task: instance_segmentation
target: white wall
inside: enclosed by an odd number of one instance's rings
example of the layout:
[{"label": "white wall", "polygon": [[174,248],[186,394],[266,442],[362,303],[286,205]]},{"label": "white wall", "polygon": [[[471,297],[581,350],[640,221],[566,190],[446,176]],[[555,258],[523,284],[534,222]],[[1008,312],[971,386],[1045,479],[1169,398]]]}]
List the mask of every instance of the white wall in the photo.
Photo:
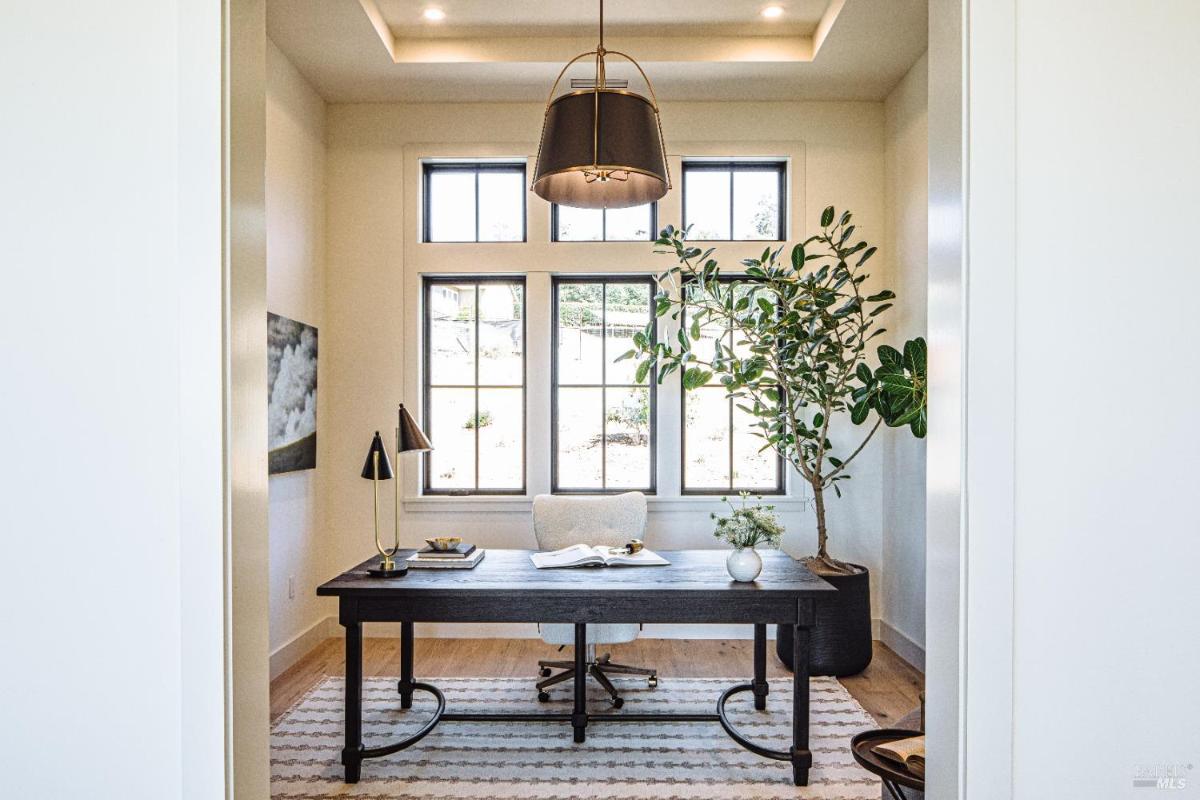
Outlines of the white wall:
[{"label": "white wall", "polygon": [[[322,353],[323,408],[336,410],[329,428],[328,512],[340,527],[332,567],[346,569],[371,554],[370,487],[358,477],[362,456],[373,430],[391,430],[397,401],[418,402],[416,292],[419,255],[413,252],[412,205],[418,201],[414,152],[424,149],[467,154],[484,144],[508,155],[533,155],[543,109],[535,104],[465,104],[457,105],[331,105],[328,110],[328,269],[330,275]],[[726,144],[753,149],[756,142],[801,142],[804,180],[792,193],[802,208],[799,222],[805,233],[813,231],[822,208],[831,203],[854,211],[861,235],[882,244],[886,231],[884,187],[884,109],[881,103],[688,103],[663,106],[664,129],[670,151],[673,143]],[[440,498],[409,505],[402,520],[405,542],[412,545],[424,534],[452,530],[491,547],[532,547],[527,505],[446,500],[444,513],[427,513]],[[880,469],[882,447],[869,447],[856,462],[845,500],[831,500],[832,550],[837,556],[865,563],[880,575],[882,496]],[[530,246],[506,244],[460,248],[454,270],[484,270],[508,263],[533,273],[608,268],[663,269],[663,257],[626,247],[618,260],[603,255],[602,244],[535,246],[532,234]],[[681,510],[658,509],[652,514],[651,533],[666,547],[714,547],[708,510],[716,504],[693,500]],[[788,510],[786,550],[801,556],[815,549],[815,528],[810,511]],[[530,225],[545,228],[549,206],[535,198],[530,202]],[[730,244],[717,251],[730,264],[747,253]],[[882,259],[874,280],[888,280],[888,263]],[[406,457],[402,466],[411,478],[418,461]],[[384,502],[385,523],[391,523],[391,502]],[[531,371],[530,386],[548,376]]]},{"label": "white wall", "polygon": [[[276,46],[268,39],[266,73],[266,213],[267,303],[269,311],[318,327],[319,354],[328,340],[324,324],[325,294],[325,103]],[[301,637],[327,615],[313,588],[329,577],[327,543],[330,535],[322,514],[322,498],[329,451],[325,429],[332,412],[324,396],[322,358],[318,355],[318,448],[316,469],[273,475],[269,481],[270,597],[270,648],[273,655],[273,673],[292,659],[275,655],[299,637],[292,649],[302,652],[311,648],[312,640]]]},{"label": "white wall", "polygon": [[7,109],[0,131],[0,263],[4,278],[0,334],[0,418],[4,418],[4,457],[0,464],[1,537],[6,569],[0,592],[8,623],[0,679],[2,796],[27,798],[219,798],[224,789],[221,344],[221,6],[151,0],[62,8],[44,4],[6,4],[0,29],[0,93]]},{"label": "white wall", "polygon": [[[896,347],[911,338],[927,335],[926,312],[928,264],[928,57],[922,56],[885,100],[886,246],[892,264],[891,287],[899,296],[887,324]],[[925,637],[925,442],[912,436],[907,428],[885,431],[881,444],[883,467],[881,608],[881,638],[908,660],[923,668]]]},{"label": "white wall", "polygon": [[[1079,796],[1117,796],[1128,791],[1136,770],[1162,764],[1194,765],[1200,748],[1195,679],[1200,650],[1197,580],[1200,540],[1194,485],[1200,470],[1200,425],[1195,402],[1200,386],[1193,346],[1200,335],[1194,300],[1200,293],[1195,231],[1200,211],[1200,50],[1194,45],[1200,10],[1193,2],[1156,2],[1131,15],[1123,2],[1062,0],[1056,3],[1020,4],[1015,27],[1015,386],[1015,505],[1013,655],[1014,797],[1045,797],[1046,787],[1070,783]],[[1178,796],[1200,796],[1200,772],[1180,767],[1190,786]],[[1100,746],[1079,731],[1104,731]]]}]

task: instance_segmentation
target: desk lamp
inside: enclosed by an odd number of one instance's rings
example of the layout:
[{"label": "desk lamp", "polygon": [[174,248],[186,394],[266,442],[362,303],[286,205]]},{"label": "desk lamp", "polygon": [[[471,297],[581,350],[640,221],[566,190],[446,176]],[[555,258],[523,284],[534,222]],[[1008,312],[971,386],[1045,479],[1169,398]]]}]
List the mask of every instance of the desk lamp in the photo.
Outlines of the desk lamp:
[{"label": "desk lamp", "polygon": [[379,482],[393,479],[393,474],[386,450],[381,438],[380,433],[376,430],[361,474],[361,478],[373,480],[375,544],[383,559],[378,567],[368,571],[374,577],[392,577],[406,574],[407,566],[397,566],[392,556],[399,550],[398,531],[396,540],[391,548],[385,548],[380,540],[379,511]]}]

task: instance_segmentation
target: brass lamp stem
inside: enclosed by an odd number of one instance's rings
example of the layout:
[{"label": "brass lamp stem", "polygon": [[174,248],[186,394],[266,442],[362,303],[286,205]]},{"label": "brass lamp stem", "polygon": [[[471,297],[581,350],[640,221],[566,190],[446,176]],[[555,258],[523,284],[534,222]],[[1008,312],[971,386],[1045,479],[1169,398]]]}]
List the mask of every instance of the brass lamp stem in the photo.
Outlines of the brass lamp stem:
[{"label": "brass lamp stem", "polygon": [[377,549],[384,558],[380,566],[383,571],[391,571],[395,569],[395,564],[392,557],[399,549],[398,544],[390,550],[384,548],[380,539],[379,526],[379,496],[378,492],[379,478],[379,452],[373,452],[373,474],[374,518],[375,538]]}]

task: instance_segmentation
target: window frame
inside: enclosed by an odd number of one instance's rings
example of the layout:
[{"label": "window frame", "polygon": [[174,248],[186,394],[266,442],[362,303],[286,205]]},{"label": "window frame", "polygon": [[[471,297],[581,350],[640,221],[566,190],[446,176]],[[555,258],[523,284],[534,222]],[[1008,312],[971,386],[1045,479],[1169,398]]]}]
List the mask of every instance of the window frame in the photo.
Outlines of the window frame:
[{"label": "window frame", "polygon": [[[528,191],[522,190],[521,195],[521,238],[511,240],[491,240],[481,241],[479,237],[479,174],[486,172],[520,172],[522,188],[528,186],[526,162],[515,160],[477,161],[461,161],[423,160],[421,178],[421,244],[511,244],[528,242]],[[475,236],[474,240],[431,240],[431,175],[436,172],[470,172],[474,174]]]},{"label": "window frame", "polygon": [[[602,397],[601,476],[602,487],[596,488],[562,487],[559,483],[559,388],[559,331],[560,287],[565,284],[614,284],[645,283],[649,291],[647,322],[654,321],[654,342],[658,341],[655,297],[658,288],[653,276],[635,273],[621,274],[608,273],[600,275],[561,274],[551,276],[551,338],[550,391],[551,398],[550,493],[557,495],[612,495],[638,491],[648,495],[657,495],[657,384],[652,375],[647,378],[646,388],[649,392],[649,455],[650,479],[648,487],[607,487],[607,388],[642,388],[635,384],[607,384],[607,371],[612,359],[608,358],[606,337],[602,335],[602,372],[600,384],[567,384],[565,388],[600,388]],[[602,330],[606,330],[607,288],[602,293]]]},{"label": "window frame", "polygon": [[[735,417],[735,399],[727,397],[729,434],[728,453],[728,461],[730,484],[728,488],[713,487],[687,488],[687,396],[689,392],[682,384],[682,372],[680,372],[680,417],[679,422],[680,438],[680,464],[679,483],[681,496],[726,496],[745,491],[754,495],[771,496],[786,496],[788,492],[786,476],[786,460],[776,452],[775,488],[740,487],[736,486],[733,481]],[[719,281],[723,284],[730,284],[738,282],[755,282],[752,277],[741,274],[719,276]],[[687,330],[686,311],[680,317],[681,329]],[[725,388],[719,385],[706,384],[703,388]],[[681,290],[686,292],[688,284],[684,284]]]},{"label": "window frame", "polygon": [[[730,171],[729,204],[729,239],[693,239],[695,241],[739,242],[779,242],[786,241],[788,236],[788,196],[787,189],[789,162],[785,159],[771,159],[749,160],[727,159],[722,160],[685,158],[681,165],[681,182],[680,213],[683,229],[688,229],[687,208],[688,174],[694,171]],[[734,184],[733,172],[778,172],[778,239],[741,239],[733,238],[735,213],[734,204]]]},{"label": "window frame", "polygon": [[550,234],[550,242],[555,243],[578,244],[628,243],[655,242],[658,237],[658,201],[653,201],[649,204],[651,207],[649,236],[644,239],[607,239],[607,209],[602,209],[602,238],[598,240],[563,240],[559,238],[559,204],[551,203]]},{"label": "window frame", "polygon": [[[479,488],[480,476],[479,466],[480,450],[478,425],[474,430],[475,487],[470,489],[462,488],[435,488],[431,486],[432,463],[429,453],[422,453],[422,496],[453,497],[482,496],[523,496],[528,493],[528,325],[529,309],[526,275],[482,274],[458,275],[423,275],[421,297],[421,341],[422,425],[425,431],[432,431],[432,389],[437,388],[470,388],[474,390],[476,417],[479,412],[479,389],[522,389],[521,429],[521,487],[505,489]],[[474,285],[478,294],[479,287],[489,284],[519,284],[522,292],[522,358],[521,381],[520,385],[480,385],[479,380],[479,306],[477,297],[475,316],[475,382],[471,385],[434,386],[430,379],[432,318],[429,313],[431,292],[435,287],[443,285],[461,285],[468,283]]]}]

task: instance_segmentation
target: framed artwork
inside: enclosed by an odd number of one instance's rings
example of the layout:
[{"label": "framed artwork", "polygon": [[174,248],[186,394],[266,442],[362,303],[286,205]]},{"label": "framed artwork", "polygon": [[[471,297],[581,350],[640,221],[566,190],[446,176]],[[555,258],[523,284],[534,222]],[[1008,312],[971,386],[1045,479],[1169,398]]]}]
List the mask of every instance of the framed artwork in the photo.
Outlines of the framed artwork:
[{"label": "framed artwork", "polygon": [[269,475],[316,468],[316,441],[318,333],[316,327],[268,312],[268,425]]}]

